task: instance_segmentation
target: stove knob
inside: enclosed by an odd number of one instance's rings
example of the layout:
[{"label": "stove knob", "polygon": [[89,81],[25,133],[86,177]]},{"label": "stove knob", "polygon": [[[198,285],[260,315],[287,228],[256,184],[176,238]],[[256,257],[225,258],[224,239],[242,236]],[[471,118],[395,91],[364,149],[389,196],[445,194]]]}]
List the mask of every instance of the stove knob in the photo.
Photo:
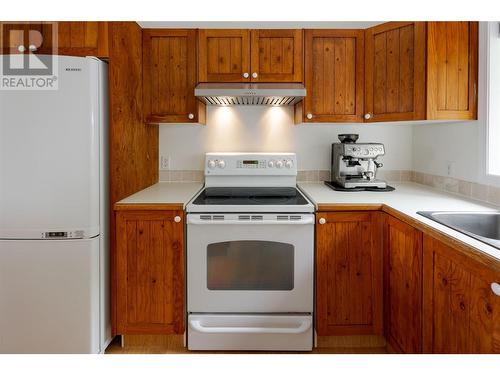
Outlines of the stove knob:
[{"label": "stove knob", "polygon": [[268,165],[269,168],[273,168],[275,166],[275,162],[272,160],[270,160],[267,165]]},{"label": "stove knob", "polygon": [[208,163],[208,167],[211,169],[215,168],[216,164],[215,161],[211,160],[209,160]]},{"label": "stove knob", "polygon": [[283,166],[283,162],[281,160],[277,160],[279,161],[276,161],[276,167],[278,168],[282,168]]},{"label": "stove knob", "polygon": [[219,160],[217,164],[219,168],[224,169],[226,165],[225,161],[223,160]]},{"label": "stove knob", "polygon": [[287,160],[285,164],[286,168],[290,169],[291,167],[292,169],[293,164],[294,163],[290,160]]}]

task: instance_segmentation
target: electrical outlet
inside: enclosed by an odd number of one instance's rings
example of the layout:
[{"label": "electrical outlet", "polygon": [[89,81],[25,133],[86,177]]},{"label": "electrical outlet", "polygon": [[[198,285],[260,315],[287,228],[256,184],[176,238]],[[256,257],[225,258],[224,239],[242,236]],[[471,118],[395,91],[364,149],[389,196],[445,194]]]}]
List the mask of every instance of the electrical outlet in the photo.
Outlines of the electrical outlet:
[{"label": "electrical outlet", "polygon": [[447,172],[447,176],[454,176],[455,174],[455,164],[457,164],[453,161],[448,161],[446,162]]},{"label": "electrical outlet", "polygon": [[170,166],[171,160],[170,156],[163,156],[163,154],[160,158],[160,170],[170,170]]}]

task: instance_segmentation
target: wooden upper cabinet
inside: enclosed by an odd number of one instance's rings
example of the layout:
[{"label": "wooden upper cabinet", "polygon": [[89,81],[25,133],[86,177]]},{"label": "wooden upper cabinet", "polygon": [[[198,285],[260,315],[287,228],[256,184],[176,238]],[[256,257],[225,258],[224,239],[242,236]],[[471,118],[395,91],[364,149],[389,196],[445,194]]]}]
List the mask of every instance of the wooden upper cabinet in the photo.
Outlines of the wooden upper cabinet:
[{"label": "wooden upper cabinet", "polygon": [[87,21],[85,22],[58,22],[58,53],[62,55],[86,56],[109,57],[108,46],[108,22],[101,22]]},{"label": "wooden upper cabinet", "polygon": [[303,51],[302,30],[298,29],[287,30],[283,29],[269,29],[265,30],[251,30],[251,80],[255,82],[303,82]]},{"label": "wooden upper cabinet", "polygon": [[184,252],[183,244],[184,234],[184,229],[183,219],[179,222],[174,221],[176,216],[183,217],[183,211],[144,211],[124,210],[116,212],[116,334],[164,334],[175,333],[182,334],[184,330]]},{"label": "wooden upper cabinet", "polygon": [[424,316],[425,320],[424,339],[424,353],[500,353],[500,297],[491,290],[491,283],[500,283],[500,270],[496,270],[458,253],[455,249],[427,235],[424,238],[424,279],[426,283],[424,289]]},{"label": "wooden upper cabinet", "polygon": [[382,245],[381,240],[382,230],[379,212],[317,212],[316,235],[316,318],[318,335],[382,334]]},{"label": "wooden upper cabinet", "polygon": [[387,340],[395,351],[405,353],[422,353],[422,274],[423,261],[422,248],[422,233],[411,226],[391,216],[387,216],[385,252],[384,264],[385,268],[384,275],[385,328]]},{"label": "wooden upper cabinet", "polygon": [[13,54],[28,53],[29,50],[34,53],[52,54],[53,39],[58,36],[53,34],[56,32],[56,28],[54,28],[52,23],[36,22],[28,22],[24,23],[20,22],[1,22],[0,25],[2,28],[1,32],[2,38],[2,54]]},{"label": "wooden upper cabinet", "polygon": [[204,30],[199,30],[199,68],[198,72],[200,82],[250,82],[250,30],[240,29],[206,29]]},{"label": "wooden upper cabinet", "polygon": [[385,121],[418,120],[425,120],[425,85],[426,27],[425,22],[389,22],[365,30],[365,122]]},{"label": "wooden upper cabinet", "polygon": [[364,35],[362,30],[305,30],[305,83],[307,94],[303,104],[301,121],[308,122],[362,122],[363,110],[364,64],[363,58],[364,54]]},{"label": "wooden upper cabinet", "polygon": [[428,22],[427,88],[427,119],[456,119],[465,120],[477,118],[477,78],[478,72],[477,68],[478,52],[478,22]]},{"label": "wooden upper cabinet", "polygon": [[199,82],[302,82],[303,74],[303,53],[302,30],[271,29],[267,30],[229,29],[208,29],[199,31]]},{"label": "wooden upper cabinet", "polygon": [[145,121],[149,123],[179,123],[204,122],[204,115],[203,104],[194,97],[194,90],[197,82],[196,77],[196,29],[143,29],[143,101]]},{"label": "wooden upper cabinet", "polygon": [[[38,53],[49,54],[56,53],[60,55],[109,57],[108,42],[108,22],[103,22],[83,21],[81,22],[46,22],[12,23],[4,22],[2,43],[3,47],[3,53],[10,53],[15,54],[22,53],[19,49],[24,47],[26,52],[30,46],[37,48],[31,52]],[[57,39],[57,49],[53,49],[53,39]]]}]

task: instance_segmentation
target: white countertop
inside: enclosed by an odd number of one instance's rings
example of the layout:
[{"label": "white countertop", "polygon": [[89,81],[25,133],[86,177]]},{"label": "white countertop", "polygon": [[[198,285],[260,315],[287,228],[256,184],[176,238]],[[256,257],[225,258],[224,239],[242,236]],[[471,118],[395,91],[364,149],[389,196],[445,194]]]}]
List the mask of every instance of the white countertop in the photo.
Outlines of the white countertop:
[{"label": "white countertop", "polygon": [[495,211],[500,209],[499,207],[444,192],[416,183],[400,183],[390,184],[397,189],[391,192],[351,192],[335,191],[322,183],[299,183],[298,186],[317,208],[319,205],[334,204],[344,205],[349,204],[355,205],[370,204],[384,204],[418,221],[481,251],[495,258],[500,260],[500,250],[417,214],[418,211]]},{"label": "white countertop", "polygon": [[184,208],[188,202],[200,191],[204,184],[201,182],[160,182],[153,185],[117,202],[119,204],[182,204]]}]

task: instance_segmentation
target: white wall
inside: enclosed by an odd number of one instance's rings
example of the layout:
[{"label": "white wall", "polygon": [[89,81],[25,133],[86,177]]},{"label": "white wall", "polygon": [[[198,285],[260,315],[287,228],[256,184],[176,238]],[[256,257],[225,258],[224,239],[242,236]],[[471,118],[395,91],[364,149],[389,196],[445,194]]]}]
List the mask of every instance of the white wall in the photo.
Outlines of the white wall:
[{"label": "white wall", "polygon": [[224,151],[273,152],[297,152],[299,170],[329,169],[331,144],[338,141],[337,135],[341,133],[360,133],[359,142],[383,142],[386,146],[386,155],[383,159],[385,170],[407,170],[412,168],[412,125],[407,123],[401,124],[309,124],[293,125],[293,108],[287,107],[207,107],[207,126],[185,124],[160,126],[160,155],[169,156],[171,161],[170,168],[174,170],[203,170],[204,152]]},{"label": "white wall", "polygon": [[452,163],[451,172],[449,176],[459,179],[476,182],[480,180],[478,145],[480,129],[479,121],[467,121],[469,122],[426,124],[413,125],[413,169],[420,172],[443,176],[448,176],[448,163]]}]

